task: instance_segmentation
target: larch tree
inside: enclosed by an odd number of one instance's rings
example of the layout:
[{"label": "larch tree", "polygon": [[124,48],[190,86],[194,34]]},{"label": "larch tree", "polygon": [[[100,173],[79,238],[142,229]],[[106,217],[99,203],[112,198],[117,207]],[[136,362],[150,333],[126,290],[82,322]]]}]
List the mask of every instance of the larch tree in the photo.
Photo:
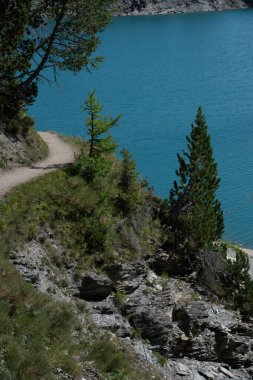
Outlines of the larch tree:
[{"label": "larch tree", "polygon": [[196,118],[195,124],[192,124],[191,132],[187,139],[187,145],[188,151],[183,151],[182,155],[178,154],[179,168],[176,172],[178,178],[174,183],[173,187],[170,192],[170,196],[168,204],[169,208],[167,215],[167,223],[170,237],[168,240],[168,245],[170,249],[177,251],[197,253],[199,251],[211,245],[216,241],[221,238],[224,228],[223,214],[220,203],[216,196],[216,192],[219,186],[220,180],[217,173],[217,165],[213,157],[213,153],[209,134],[208,134],[206,121],[201,108],[199,107]]},{"label": "larch tree", "polygon": [[103,154],[110,154],[114,153],[118,145],[114,140],[110,133],[110,129],[115,126],[118,125],[121,115],[119,115],[115,118],[104,116],[101,114],[103,107],[99,102],[96,97],[95,90],[88,93],[88,97],[83,108],[82,109],[87,112],[86,124],[88,133],[89,141],[89,157],[97,157]]}]

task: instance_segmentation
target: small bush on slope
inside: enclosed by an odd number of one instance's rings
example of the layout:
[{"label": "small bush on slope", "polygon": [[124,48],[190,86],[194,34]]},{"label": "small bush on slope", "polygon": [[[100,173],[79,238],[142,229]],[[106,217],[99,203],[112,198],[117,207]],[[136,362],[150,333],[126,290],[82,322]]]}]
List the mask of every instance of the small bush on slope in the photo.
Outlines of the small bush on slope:
[{"label": "small bush on slope", "polygon": [[138,361],[137,356],[128,346],[121,347],[119,342],[118,342],[109,335],[104,335],[96,338],[90,346],[88,350],[87,358],[96,364],[96,366],[105,377],[109,380],[160,380],[160,376],[153,371],[146,370],[141,368],[141,363]]},{"label": "small bush on slope", "polygon": [[230,297],[232,296],[232,299],[236,307],[240,309],[244,315],[253,315],[253,282],[249,274],[250,265],[248,255],[238,248],[234,248],[236,253],[236,259],[234,262],[232,261],[229,262],[230,276],[230,284],[227,296]]},{"label": "small bush on slope", "polygon": [[97,177],[104,177],[109,173],[110,169],[110,163],[106,160],[101,157],[90,157],[84,154],[81,154],[76,160],[73,166],[73,173],[81,175],[88,183],[92,182]]}]

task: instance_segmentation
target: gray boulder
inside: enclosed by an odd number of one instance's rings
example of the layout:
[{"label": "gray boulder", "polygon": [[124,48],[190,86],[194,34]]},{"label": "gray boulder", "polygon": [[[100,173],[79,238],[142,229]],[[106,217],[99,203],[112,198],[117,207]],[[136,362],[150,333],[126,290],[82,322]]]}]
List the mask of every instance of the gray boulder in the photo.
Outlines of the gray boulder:
[{"label": "gray boulder", "polygon": [[126,298],[121,308],[124,315],[128,317],[130,323],[141,337],[148,340],[154,348],[166,354],[166,356],[172,356],[175,343],[184,333],[180,330],[176,324],[172,323],[170,315],[171,315],[170,309],[174,302],[168,298],[163,296],[163,292],[153,288],[141,285],[137,290]]},{"label": "gray boulder", "polygon": [[208,302],[200,301],[193,302],[189,305],[176,305],[173,311],[173,321],[177,322],[178,326],[186,335],[189,339],[187,345],[181,345],[178,339],[177,346],[178,353],[182,352],[189,357],[199,359],[197,360],[222,361],[229,364],[234,368],[238,368],[242,366],[249,366],[253,361],[253,350],[252,352],[253,341],[250,337],[252,333],[252,329],[251,325],[239,323],[239,316],[234,312],[227,310],[223,306],[214,305]]},{"label": "gray boulder", "polygon": [[138,261],[136,262],[122,263],[113,265],[107,268],[107,273],[113,283],[114,287],[118,290],[120,290],[128,294],[134,292],[144,281],[147,276],[148,272],[148,268],[146,266],[143,262]]},{"label": "gray boulder", "polygon": [[131,335],[131,327],[128,322],[124,321],[123,321],[122,317],[118,314],[104,314],[96,313],[98,314],[93,314],[91,315],[93,323],[97,328],[109,331],[115,334],[120,337],[126,337]]},{"label": "gray boulder", "polygon": [[91,319],[94,324],[97,328],[109,331],[115,334],[120,337],[126,337],[131,335],[131,327],[127,319],[124,319],[116,307],[114,301],[114,297],[111,295],[104,300],[97,302],[90,302],[86,305],[89,308]]},{"label": "gray boulder", "polygon": [[176,305],[173,311],[173,321],[177,321],[179,327],[188,335],[195,335],[201,332],[207,328],[213,331],[221,331],[228,332],[232,327],[238,323],[239,319],[238,316],[236,319],[236,314],[231,311],[225,309],[224,307],[212,304],[208,302],[202,301],[194,301],[189,305]]}]

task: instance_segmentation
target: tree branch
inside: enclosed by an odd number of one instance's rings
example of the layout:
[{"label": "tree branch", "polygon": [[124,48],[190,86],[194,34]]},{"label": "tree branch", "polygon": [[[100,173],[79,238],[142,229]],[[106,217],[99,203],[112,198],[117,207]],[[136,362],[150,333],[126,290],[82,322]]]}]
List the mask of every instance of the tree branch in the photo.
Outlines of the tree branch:
[{"label": "tree branch", "polygon": [[40,73],[43,69],[50,55],[51,50],[57,33],[61,24],[63,18],[65,14],[65,10],[66,6],[68,0],[65,0],[63,4],[62,9],[57,19],[53,30],[49,38],[48,39],[48,45],[45,51],[45,53],[41,60],[41,61],[37,67],[25,81],[20,84],[19,89],[21,92],[33,82],[35,78],[37,78],[40,74]]}]

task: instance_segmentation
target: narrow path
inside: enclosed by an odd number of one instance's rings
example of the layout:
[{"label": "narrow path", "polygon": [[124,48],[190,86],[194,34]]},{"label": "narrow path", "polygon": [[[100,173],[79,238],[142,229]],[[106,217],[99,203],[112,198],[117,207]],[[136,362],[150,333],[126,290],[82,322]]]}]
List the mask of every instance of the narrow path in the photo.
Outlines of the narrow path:
[{"label": "narrow path", "polygon": [[49,153],[48,157],[44,160],[35,164],[30,167],[21,167],[5,171],[0,172],[0,197],[4,196],[5,194],[13,188],[21,184],[29,181],[35,178],[45,174],[62,167],[65,165],[74,161],[74,156],[75,152],[73,147],[63,141],[60,137],[53,133],[49,132],[39,132],[40,136],[47,144],[49,148]]}]

